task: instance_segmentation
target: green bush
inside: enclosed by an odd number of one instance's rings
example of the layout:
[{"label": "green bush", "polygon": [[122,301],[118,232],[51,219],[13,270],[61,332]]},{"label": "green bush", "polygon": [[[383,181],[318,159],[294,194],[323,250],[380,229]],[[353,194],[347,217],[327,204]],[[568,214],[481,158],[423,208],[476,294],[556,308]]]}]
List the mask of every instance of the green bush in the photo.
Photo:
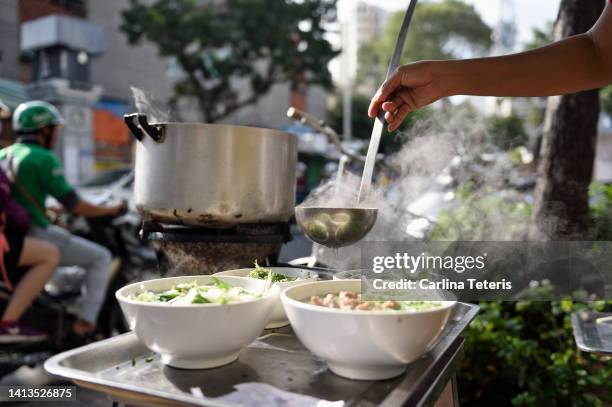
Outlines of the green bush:
[{"label": "green bush", "polygon": [[567,300],[556,302],[535,301],[531,302],[482,302],[480,314],[471,325],[466,334],[466,356],[458,372],[459,390],[462,405],[475,406],[503,405],[526,406],[607,406],[612,404],[612,361],[578,350],[574,341],[570,318],[572,312],[588,308],[600,311],[612,311],[612,302],[596,302],[586,305]]},{"label": "green bush", "polygon": [[506,151],[519,146],[525,145],[528,141],[528,137],[523,124],[523,119],[515,115],[511,115],[506,117],[498,116],[489,117],[486,121],[486,125],[488,134],[489,141],[495,146],[502,150]]},{"label": "green bush", "polygon": [[[507,302],[480,302],[481,311],[466,333],[466,356],[458,372],[459,394],[462,405],[473,406],[607,406],[612,405],[612,360],[579,351],[574,341],[570,317],[571,313],[587,308],[602,311],[612,311],[612,302],[578,303],[566,300],[554,302],[537,301]],[[442,214],[432,236],[433,240],[522,240],[526,235],[532,207],[503,192],[479,191],[467,184],[457,190],[456,195],[460,204],[457,208]],[[591,188],[591,216],[590,239],[595,240],[612,241],[612,186],[593,184]]]}]

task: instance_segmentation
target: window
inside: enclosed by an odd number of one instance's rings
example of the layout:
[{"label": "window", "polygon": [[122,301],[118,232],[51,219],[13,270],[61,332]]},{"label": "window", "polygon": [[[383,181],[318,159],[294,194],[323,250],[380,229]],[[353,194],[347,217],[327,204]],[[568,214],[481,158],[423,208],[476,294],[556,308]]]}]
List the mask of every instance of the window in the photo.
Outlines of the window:
[{"label": "window", "polygon": [[51,0],[51,2],[61,6],[68,11],[74,12],[76,14],[83,16],[86,14],[86,6],[84,0]]}]

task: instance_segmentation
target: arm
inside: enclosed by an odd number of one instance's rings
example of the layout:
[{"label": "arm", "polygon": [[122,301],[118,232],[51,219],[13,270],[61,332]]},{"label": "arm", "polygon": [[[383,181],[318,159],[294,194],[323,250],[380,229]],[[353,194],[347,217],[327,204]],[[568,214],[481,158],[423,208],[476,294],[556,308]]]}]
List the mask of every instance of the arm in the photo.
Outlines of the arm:
[{"label": "arm", "polygon": [[91,204],[85,201],[80,200],[77,204],[71,211],[75,214],[80,215],[86,217],[93,217],[114,216],[120,214],[124,209],[124,204],[117,205],[115,206],[105,207]]},{"label": "arm", "polygon": [[93,217],[114,216],[119,214],[125,210],[125,204],[122,203],[118,205],[106,207],[92,204],[82,200],[78,195],[73,188],[67,181],[64,176],[61,164],[55,156],[50,156],[46,173],[50,176],[46,181],[51,195],[59,201],[65,209],[75,214],[87,217]]},{"label": "arm", "polygon": [[600,87],[612,83],[612,7],[608,3],[602,15],[589,32],[568,38],[544,47],[522,53],[504,56],[451,61],[425,61],[403,66],[382,85],[372,100],[368,113],[373,118],[382,107],[391,132],[396,129],[408,113],[444,97],[455,95],[498,96],[546,96],[564,94]]}]

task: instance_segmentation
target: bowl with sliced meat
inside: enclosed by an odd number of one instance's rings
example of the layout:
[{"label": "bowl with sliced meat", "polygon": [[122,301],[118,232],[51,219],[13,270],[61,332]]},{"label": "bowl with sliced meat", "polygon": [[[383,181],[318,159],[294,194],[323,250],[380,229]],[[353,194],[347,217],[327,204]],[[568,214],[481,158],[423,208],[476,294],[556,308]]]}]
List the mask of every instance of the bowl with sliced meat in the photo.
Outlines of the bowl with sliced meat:
[{"label": "bowl with sliced meat", "polygon": [[183,276],[177,277],[156,279],[128,285],[116,292],[116,297],[130,327],[148,348],[160,354],[163,363],[175,367],[187,369],[199,369],[215,367],[230,363],[237,359],[241,349],[256,339],[265,327],[279,294],[280,288],[276,286],[270,286],[267,281],[231,276],[220,278],[212,276]]},{"label": "bowl with sliced meat", "polygon": [[361,296],[361,280],[334,280],[308,283],[289,288],[281,293],[281,299],[290,322],[297,336],[308,349],[326,361],[331,371],[340,376],[357,380],[382,380],[398,376],[404,372],[408,364],[419,358],[433,347],[446,326],[456,302],[447,300],[409,301],[362,301]]}]

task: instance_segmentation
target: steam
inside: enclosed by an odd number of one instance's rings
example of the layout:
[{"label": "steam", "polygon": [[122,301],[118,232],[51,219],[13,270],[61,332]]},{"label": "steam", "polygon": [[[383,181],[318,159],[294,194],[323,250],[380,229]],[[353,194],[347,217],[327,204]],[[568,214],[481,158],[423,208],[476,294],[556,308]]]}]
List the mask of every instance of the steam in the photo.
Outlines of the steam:
[{"label": "steam", "polygon": [[144,91],[131,85],[130,88],[134,100],[134,104],[138,112],[147,116],[150,123],[158,123],[170,121],[170,112],[166,109],[161,108],[162,103],[158,101],[150,94],[145,93]]},{"label": "steam", "polygon": [[[373,184],[371,192],[361,206],[378,208],[378,217],[375,226],[364,240],[369,241],[399,241],[418,240],[417,236],[409,234],[409,229],[417,219],[433,227],[427,213],[414,213],[410,211],[414,202],[427,195],[443,196],[448,209],[458,204],[454,192],[455,186],[477,178],[477,191],[494,191],[504,189],[511,165],[508,161],[488,152],[491,148],[486,142],[485,126],[469,110],[458,107],[436,110],[428,119],[416,123],[408,134],[402,135],[411,138],[400,151],[387,160],[402,170],[399,176],[387,185]],[[342,184],[337,186],[335,178],[313,191],[304,202],[305,206],[356,207],[361,174],[346,173],[342,177]],[[347,270],[360,268],[360,245],[333,250],[315,245],[315,254],[320,261],[334,268]],[[502,240],[508,226],[522,220],[510,218],[504,213],[493,211],[482,223],[490,226],[486,231],[487,236],[477,236],[483,240]],[[489,162],[483,160],[487,155],[491,156]]]}]

